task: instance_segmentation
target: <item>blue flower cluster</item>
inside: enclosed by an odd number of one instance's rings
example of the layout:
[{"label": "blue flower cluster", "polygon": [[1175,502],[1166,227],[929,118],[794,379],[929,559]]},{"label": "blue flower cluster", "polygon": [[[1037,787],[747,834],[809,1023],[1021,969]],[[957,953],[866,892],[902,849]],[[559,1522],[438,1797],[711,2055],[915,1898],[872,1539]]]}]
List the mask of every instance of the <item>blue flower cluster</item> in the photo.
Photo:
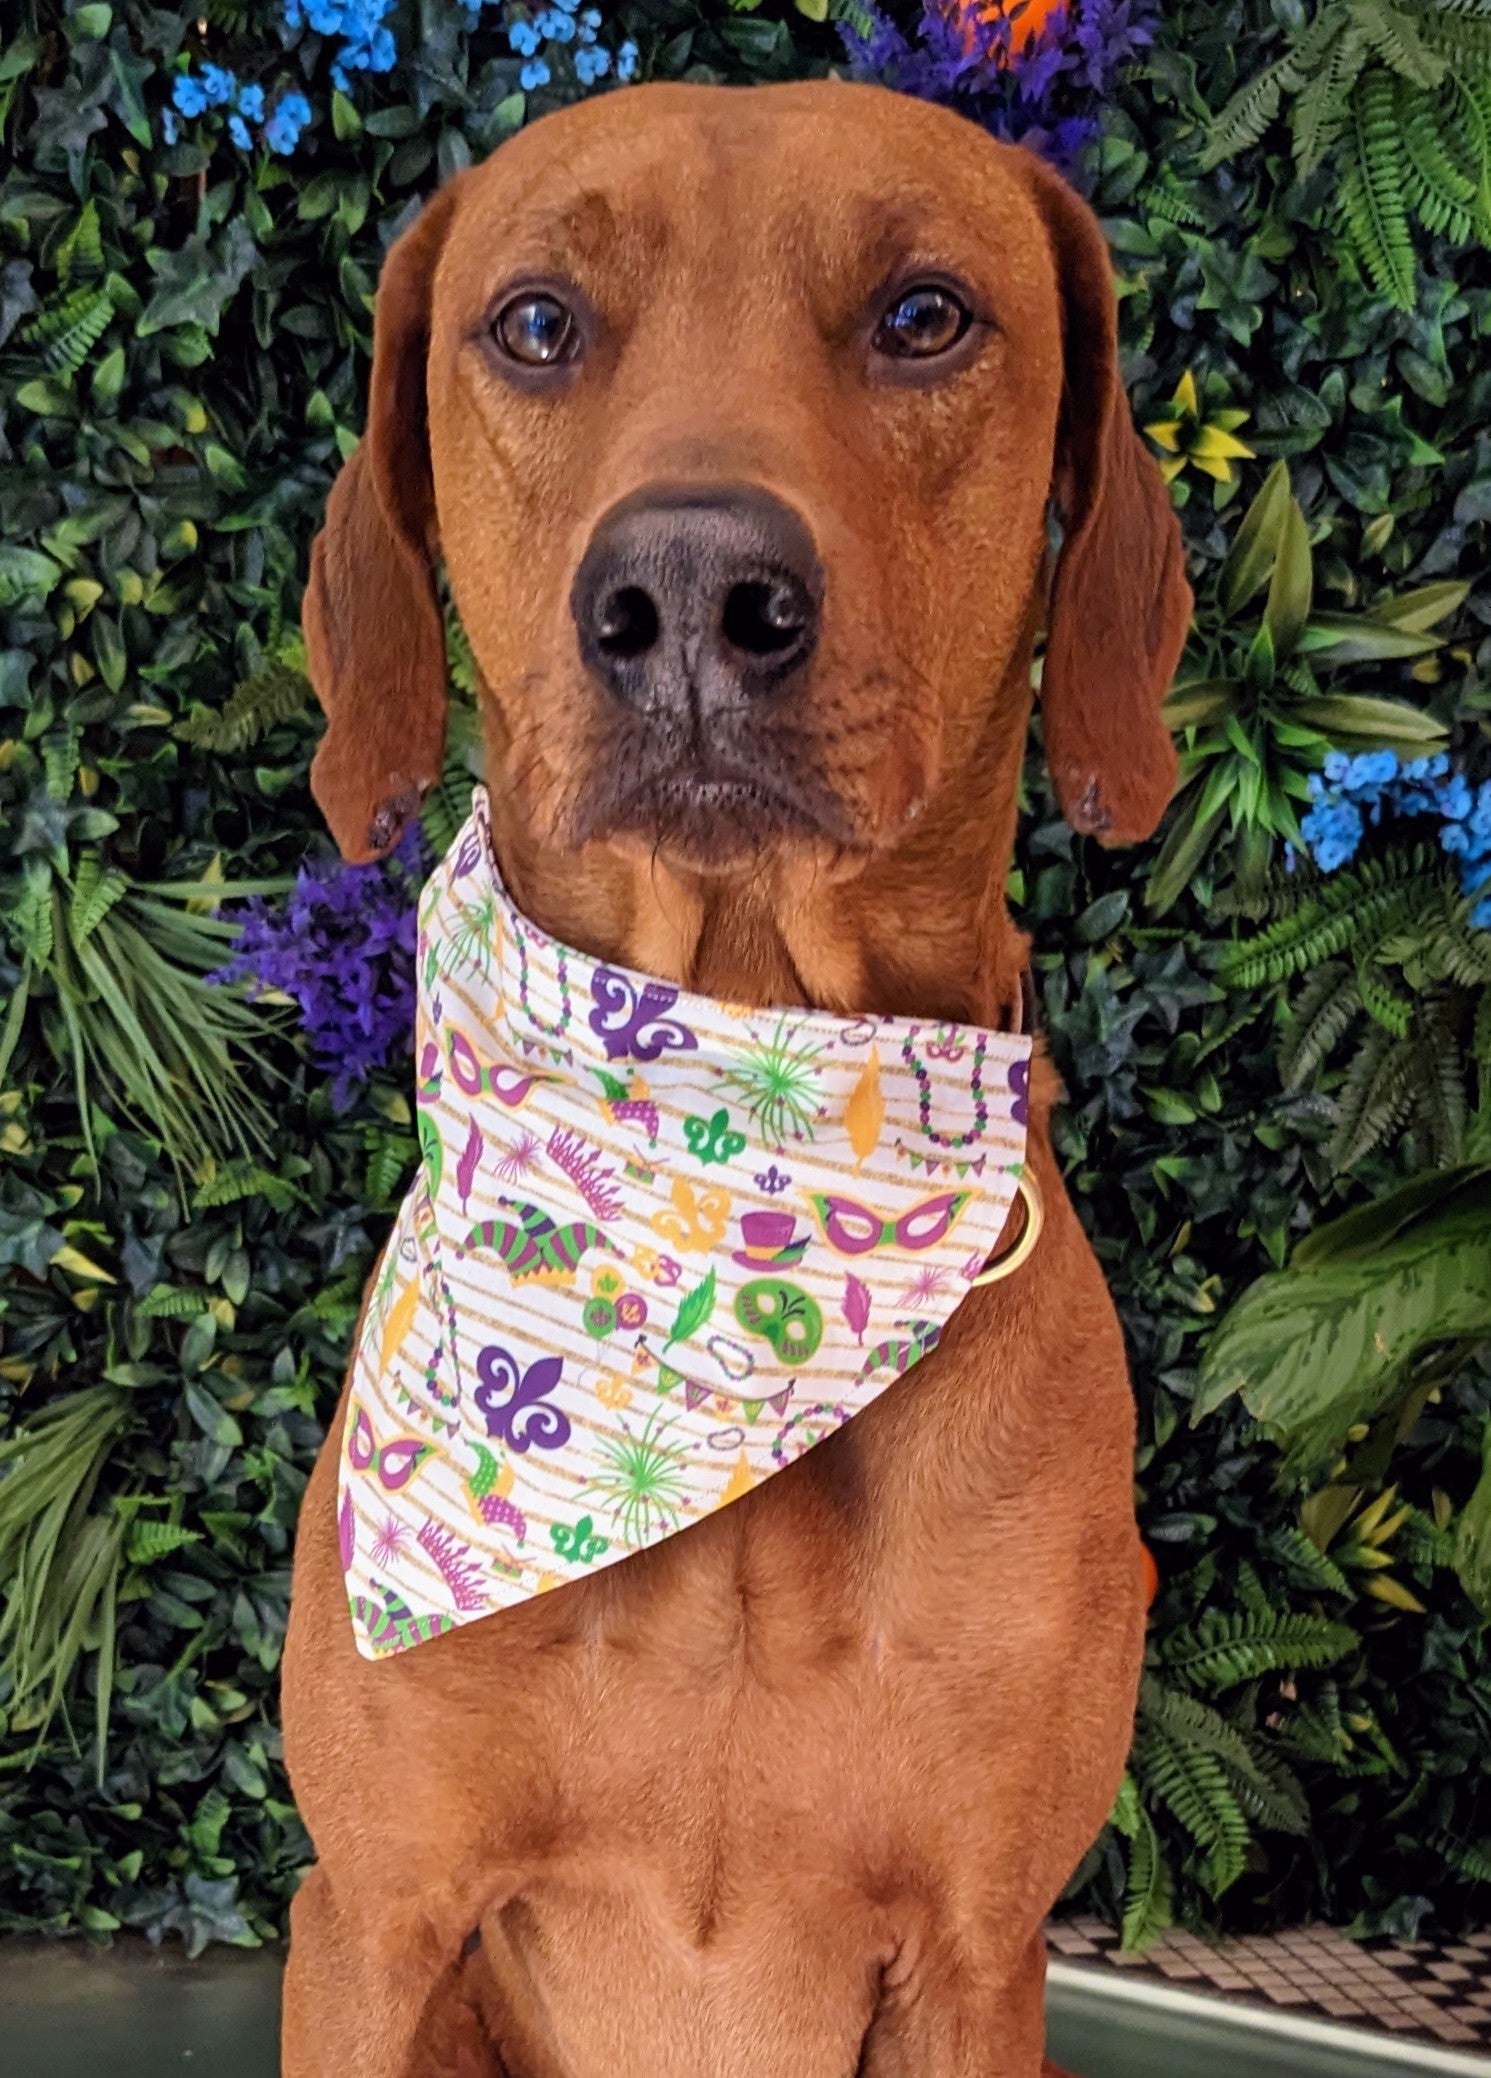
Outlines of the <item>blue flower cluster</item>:
[{"label": "blue flower cluster", "polygon": [[[526,60],[520,74],[520,86],[530,93],[550,83],[553,77],[551,65],[541,52],[544,45],[574,46],[573,68],[580,85],[590,88],[609,72],[613,57],[597,40],[603,16],[593,7],[580,11],[579,0],[557,0],[533,14],[524,13],[509,21],[507,33],[510,50]],[[635,76],[639,57],[637,44],[629,39],[620,46],[615,59],[617,80],[625,84]]]},{"label": "blue flower cluster", "polygon": [[168,145],[175,145],[181,133],[180,118],[194,119],[214,112],[227,111],[227,130],[235,145],[247,152],[253,143],[249,125],[262,125],[262,138],[270,150],[279,153],[291,153],[312,113],[304,94],[292,91],[281,96],[265,121],[265,89],[257,83],[242,83],[231,69],[208,63],[198,71],[178,72],[173,85],[173,106],[162,112],[162,132]]},{"label": "blue flower cluster", "polygon": [[306,27],[316,34],[341,39],[330,69],[335,86],[344,93],[350,90],[353,74],[360,72],[381,74],[392,70],[397,58],[397,44],[385,22],[397,0],[283,0],[282,18],[286,29],[293,32]]},{"label": "blue flower cluster", "polygon": [[275,990],[294,999],[317,1066],[334,1076],[333,1103],[341,1109],[374,1069],[394,1063],[411,1048],[415,1004],[416,894],[424,869],[422,835],[415,823],[390,859],[379,865],[350,866],[336,860],[302,866],[289,899],[279,907],[258,898],[248,903],[234,959],[210,979],[247,984],[251,996]]},{"label": "blue flower cluster", "polygon": [[1308,779],[1312,806],[1301,822],[1301,833],[1318,868],[1329,874],[1355,857],[1368,826],[1393,818],[1438,817],[1440,847],[1458,861],[1464,893],[1475,898],[1470,920],[1478,927],[1491,929],[1491,778],[1473,788],[1463,774],[1452,773],[1445,753],[1403,763],[1393,751],[1384,750],[1352,756],[1336,751],[1326,757],[1323,770]]},{"label": "blue flower cluster", "polygon": [[[635,79],[641,58],[636,42],[629,38],[613,53],[598,41],[603,18],[598,9],[579,0],[548,0],[534,10],[521,6],[507,21],[509,49],[523,60],[519,85],[530,93],[552,83],[559,51],[581,89],[591,89],[610,73],[622,84]],[[181,136],[181,120],[225,113],[227,133],[242,151],[254,142],[250,126],[259,126],[263,143],[274,153],[292,153],[311,118],[311,104],[299,90],[281,94],[265,121],[265,90],[257,84],[242,85],[230,68],[206,63],[197,71],[182,71],[174,80],[173,105],[162,112],[162,135],[170,146]],[[398,60],[398,46],[388,22],[398,0],[280,0],[280,20],[288,41],[305,32],[335,41],[330,77],[341,92],[350,92],[356,75],[389,73]],[[476,27],[487,0],[460,0],[470,28]]]}]

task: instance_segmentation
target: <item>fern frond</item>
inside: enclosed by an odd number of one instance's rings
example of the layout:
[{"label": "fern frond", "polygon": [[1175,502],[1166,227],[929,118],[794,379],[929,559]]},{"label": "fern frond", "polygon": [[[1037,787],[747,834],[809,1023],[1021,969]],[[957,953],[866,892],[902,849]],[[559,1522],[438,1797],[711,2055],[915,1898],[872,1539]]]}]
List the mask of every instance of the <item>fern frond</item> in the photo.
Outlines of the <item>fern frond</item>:
[{"label": "fern frond", "polygon": [[82,733],[78,724],[67,724],[48,733],[41,745],[45,787],[52,800],[63,804],[70,799],[80,761]]},{"label": "fern frond", "polygon": [[175,1524],[141,1520],[132,1525],[125,1553],[128,1562],[135,1565],[147,1565],[201,1541],[201,1533]]},{"label": "fern frond", "polygon": [[1415,298],[1415,262],[1404,197],[1409,174],[1406,150],[1397,125],[1394,85],[1391,75],[1382,69],[1369,69],[1359,78],[1351,98],[1346,157],[1339,187],[1339,205],[1348,236],[1373,285],[1397,310],[1412,311]]},{"label": "fern frond", "polygon": [[1464,1147],[1467,1101],[1461,1049],[1460,1019],[1455,1006],[1439,995],[1423,1005],[1415,1048],[1417,1060],[1412,1115],[1428,1156],[1436,1167],[1449,1167],[1462,1158]]},{"label": "fern frond", "polygon": [[417,1157],[417,1151],[413,1142],[384,1137],[370,1150],[364,1178],[364,1198],[373,1206],[385,1204],[399,1192]]},{"label": "fern frond", "polygon": [[1216,1755],[1150,1721],[1141,1726],[1135,1742],[1133,1763],[1143,1786],[1168,1810],[1207,1856],[1200,1876],[1204,1886],[1213,1897],[1221,1896],[1244,1870],[1253,1838],[1249,1822]]},{"label": "fern frond", "polygon": [[446,638],[447,672],[451,685],[473,701],[478,697],[480,688],[479,674],[468,638],[453,610],[447,614],[445,634]]},{"label": "fern frond", "polygon": [[1305,1612],[1283,1612],[1272,1609],[1241,1614],[1208,1611],[1195,1626],[1182,1626],[1162,1642],[1161,1661],[1198,1690],[1213,1694],[1276,1671],[1295,1671],[1332,1665],[1357,1647],[1357,1634],[1344,1624]]},{"label": "fern frond", "polygon": [[66,289],[77,282],[94,279],[105,270],[97,202],[90,196],[83,206],[73,227],[56,248],[55,261],[60,284]]},{"label": "fern frond", "polygon": [[1354,972],[1342,961],[1328,961],[1310,976],[1292,1009],[1292,1018],[1279,1045],[1278,1062],[1281,1081],[1286,1091],[1297,1092],[1313,1081],[1363,1007]]},{"label": "fern frond", "polygon": [[1304,882],[1297,906],[1263,931],[1228,948],[1217,966],[1217,977],[1224,986],[1248,989],[1279,982],[1340,955],[1370,936],[1375,939],[1420,914],[1443,877],[1443,867],[1427,846],[1399,849],[1311,883]]},{"label": "fern frond", "polygon": [[299,1195],[294,1186],[281,1177],[250,1160],[237,1160],[224,1164],[195,1191],[192,1202],[195,1209],[213,1209],[255,1197],[262,1197],[276,1210],[287,1210]]},{"label": "fern frond", "polygon": [[279,660],[272,660],[249,678],[239,683],[220,710],[203,709],[176,725],[173,734],[198,749],[220,753],[236,752],[251,747],[273,728],[308,705],[313,688],[304,673]]},{"label": "fern frond", "polygon": [[82,287],[66,295],[62,302],[33,320],[21,335],[25,343],[37,348],[44,365],[52,374],[74,376],[82,367],[113,317],[113,301],[107,289]]},{"label": "fern frond", "polygon": [[1362,1007],[1374,1021],[1396,1038],[1406,1038],[1413,1021],[1415,998],[1395,985],[1375,962],[1376,947],[1368,947],[1358,954],[1355,971],[1356,985]]},{"label": "fern frond", "polygon": [[1369,48],[1377,54],[1395,74],[1429,90],[1440,86],[1445,74],[1445,59],[1428,45],[1411,17],[1385,0],[1353,0],[1353,21]]},{"label": "fern frond", "polygon": [[1475,1842],[1461,1842],[1448,1833],[1440,1832],[1430,1837],[1429,1843],[1447,1866],[1457,1874],[1475,1883],[1491,1883],[1491,1839]]},{"label": "fern frond", "polygon": [[1301,89],[1290,118],[1293,140],[1300,173],[1307,174],[1319,168],[1344,129],[1348,116],[1351,94],[1367,57],[1367,44],[1352,26],[1347,28],[1334,42],[1325,63],[1308,78]]},{"label": "fern frond", "polygon": [[1439,974],[1462,987],[1474,989],[1491,982],[1491,932],[1471,926],[1465,913],[1466,905],[1459,901],[1426,934],[1426,952]]},{"label": "fern frond", "polygon": [[1121,1940],[1123,1949],[1131,1954],[1144,1951],[1173,1923],[1173,1881],[1160,1838],[1149,1813],[1137,1799],[1137,1819],[1130,1850],[1122,1916]]},{"label": "fern frond", "polygon": [[1491,1075],[1491,987],[1487,987],[1480,996],[1473,1020],[1470,1047],[1471,1056],[1484,1078]]},{"label": "fern frond", "polygon": [[194,1318],[208,1311],[209,1301],[206,1291],[158,1285],[136,1304],[135,1311],[140,1317],[179,1320]]},{"label": "fern frond", "polygon": [[1479,184],[1466,174],[1451,151],[1449,139],[1457,134],[1456,107],[1463,98],[1459,85],[1452,80],[1448,95],[1426,93],[1400,80],[1398,89],[1399,121],[1411,173],[1405,200],[1430,231],[1464,244],[1471,239]]},{"label": "fern frond", "polygon": [[1290,1526],[1277,1532],[1270,1541],[1272,1549],[1297,1583],[1319,1592],[1349,1593],[1351,1589],[1347,1575],[1299,1528]]},{"label": "fern frond", "polygon": [[1147,1675],[1140,1690],[1140,1718],[1143,1723],[1160,1726],[1179,1742],[1213,1754],[1227,1771],[1234,1791],[1250,1817],[1276,1830],[1303,1836],[1308,1831],[1309,1811],[1303,1792],[1290,1769],[1270,1763],[1262,1739],[1229,1722],[1218,1710],[1194,1695],[1167,1686]]},{"label": "fern frond", "polygon": [[1414,1100],[1414,1048],[1410,1042],[1396,1039],[1381,1026],[1372,1026],[1348,1071],[1337,1104],[1337,1124],[1327,1153],[1334,1169],[1345,1171],[1388,1140],[1408,1120]]},{"label": "fern frond", "polygon": [[68,913],[69,936],[75,948],[80,948],[107,915],[128,892],[128,878],[116,868],[103,866],[98,853],[88,853],[80,860],[75,873]]},{"label": "fern frond", "polygon": [[1290,68],[1287,57],[1265,69],[1241,87],[1213,121],[1201,162],[1202,169],[1207,172],[1224,161],[1258,143],[1278,114]]}]

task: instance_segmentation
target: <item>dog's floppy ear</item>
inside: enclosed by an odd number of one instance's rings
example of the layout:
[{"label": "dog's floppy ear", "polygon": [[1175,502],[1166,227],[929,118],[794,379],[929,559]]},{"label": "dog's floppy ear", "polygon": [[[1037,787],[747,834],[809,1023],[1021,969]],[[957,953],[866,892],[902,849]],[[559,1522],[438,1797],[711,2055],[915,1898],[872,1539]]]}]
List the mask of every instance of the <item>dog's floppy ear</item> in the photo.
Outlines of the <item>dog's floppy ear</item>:
[{"label": "dog's floppy ear", "polygon": [[1064,393],[1054,493],[1065,536],[1050,594],[1041,701],[1047,758],[1061,807],[1071,826],[1110,845],[1152,835],[1173,793],[1178,761],[1159,710],[1186,641],[1192,606],[1180,529],[1160,472],[1134,428],[1119,369],[1116,303],[1108,248],[1094,214],[1053,170],[1037,160],[1030,176],[1057,266],[1064,306]]},{"label": "dog's floppy ear", "polygon": [[446,723],[446,662],[442,618],[434,579],[435,513],[427,434],[426,375],[432,285],[455,200],[455,182],[440,191],[389,251],[381,274],[375,313],[373,365],[366,432],[333,486],[322,531],[313,546],[302,620],[311,679],[329,722],[311,769],[311,788],[344,857],[361,863],[391,849],[441,771]]}]

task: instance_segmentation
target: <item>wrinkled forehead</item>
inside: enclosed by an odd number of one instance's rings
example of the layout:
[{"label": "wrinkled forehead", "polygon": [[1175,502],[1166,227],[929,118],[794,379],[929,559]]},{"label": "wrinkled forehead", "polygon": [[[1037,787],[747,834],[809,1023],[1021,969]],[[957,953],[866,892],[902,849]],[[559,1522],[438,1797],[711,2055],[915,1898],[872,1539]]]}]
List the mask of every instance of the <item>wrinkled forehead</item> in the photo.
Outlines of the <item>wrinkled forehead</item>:
[{"label": "wrinkled forehead", "polygon": [[785,300],[809,306],[824,327],[852,320],[867,297],[911,268],[946,272],[981,292],[996,319],[1012,330],[1049,313],[1055,296],[1055,267],[1019,152],[996,144],[971,124],[942,110],[876,89],[835,85],[786,88],[640,88],[600,97],[533,125],[466,179],[438,276],[437,299],[442,317],[458,325],[479,322],[503,287],[525,277],[575,281],[605,305],[687,290],[691,297],[734,307]]}]

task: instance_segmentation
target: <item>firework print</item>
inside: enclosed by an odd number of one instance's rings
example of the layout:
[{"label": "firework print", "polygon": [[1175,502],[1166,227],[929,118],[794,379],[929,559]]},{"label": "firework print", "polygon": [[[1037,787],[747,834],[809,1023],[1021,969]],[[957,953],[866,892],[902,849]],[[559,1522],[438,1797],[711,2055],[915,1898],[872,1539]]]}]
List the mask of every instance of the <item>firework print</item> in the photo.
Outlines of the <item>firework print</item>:
[{"label": "firework print", "polygon": [[421,898],[418,1100],[423,1158],[386,1248],[356,1353],[341,1459],[338,1530],[357,1646],[366,1658],[395,1654],[611,1565],[734,1502],[848,1422],[930,1350],[1003,1231],[1024,1160],[1030,1038],[907,1020],[725,1005],[560,945],[517,912],[495,868],[485,793],[476,791],[472,816]]}]

